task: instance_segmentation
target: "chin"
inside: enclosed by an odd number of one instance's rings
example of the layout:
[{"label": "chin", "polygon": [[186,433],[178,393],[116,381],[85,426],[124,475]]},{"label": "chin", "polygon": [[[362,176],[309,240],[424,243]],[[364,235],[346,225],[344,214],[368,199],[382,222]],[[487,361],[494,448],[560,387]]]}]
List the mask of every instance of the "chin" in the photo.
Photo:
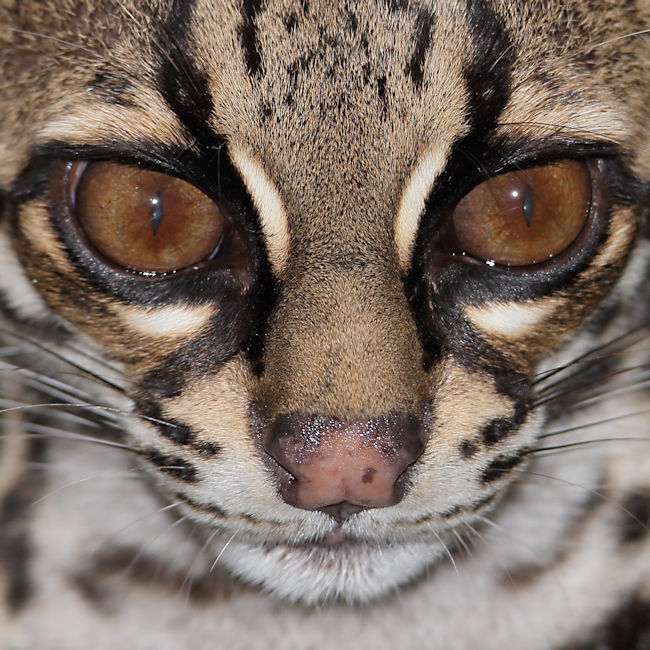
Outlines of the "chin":
[{"label": "chin", "polygon": [[351,604],[362,604],[379,599],[401,586],[414,580],[445,553],[439,544],[419,542],[401,543],[395,545],[364,542],[341,539],[333,543],[327,539],[319,543],[298,545],[278,544],[272,545],[233,541],[223,550],[219,561],[235,575],[248,583],[256,584],[267,592],[279,598],[308,605],[315,605],[329,601],[339,601]]}]

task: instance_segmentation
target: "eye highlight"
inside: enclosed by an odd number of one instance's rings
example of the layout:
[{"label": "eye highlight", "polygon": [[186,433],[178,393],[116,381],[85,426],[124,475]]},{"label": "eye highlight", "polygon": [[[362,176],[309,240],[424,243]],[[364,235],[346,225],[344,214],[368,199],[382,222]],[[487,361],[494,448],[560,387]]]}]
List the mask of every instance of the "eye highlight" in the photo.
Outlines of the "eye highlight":
[{"label": "eye highlight", "polygon": [[91,244],[107,259],[127,269],[146,272],[163,273],[182,269],[212,257],[217,253],[227,223],[219,206],[196,187],[178,178],[161,173],[113,162],[73,163],[69,176],[71,199],[76,220]]},{"label": "eye highlight", "polygon": [[509,266],[528,266],[546,261],[565,251],[578,236],[587,222],[592,200],[591,177],[587,163],[567,160],[556,163],[498,175],[478,185],[459,202],[453,212],[451,222],[455,243],[460,252],[493,264]]}]

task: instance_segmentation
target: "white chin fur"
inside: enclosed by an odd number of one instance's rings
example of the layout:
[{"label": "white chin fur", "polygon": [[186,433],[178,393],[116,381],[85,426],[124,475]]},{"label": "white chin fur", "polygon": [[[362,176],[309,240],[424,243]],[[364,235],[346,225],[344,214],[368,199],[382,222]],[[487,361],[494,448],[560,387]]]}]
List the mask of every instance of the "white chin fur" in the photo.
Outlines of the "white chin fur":
[{"label": "white chin fur", "polygon": [[444,552],[437,544],[415,543],[405,543],[392,546],[383,546],[364,544],[323,548],[310,548],[281,545],[269,546],[233,541],[222,552],[219,562],[244,581],[258,585],[272,594],[291,601],[299,601],[310,605],[336,599],[352,603],[363,603],[380,597],[418,576]]}]

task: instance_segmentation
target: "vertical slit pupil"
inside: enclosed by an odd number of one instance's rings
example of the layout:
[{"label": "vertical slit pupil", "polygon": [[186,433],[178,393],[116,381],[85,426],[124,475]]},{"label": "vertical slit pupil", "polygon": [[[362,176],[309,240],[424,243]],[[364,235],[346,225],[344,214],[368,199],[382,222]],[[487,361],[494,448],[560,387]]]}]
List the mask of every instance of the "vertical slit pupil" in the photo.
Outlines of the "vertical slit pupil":
[{"label": "vertical slit pupil", "polygon": [[161,225],[163,217],[163,206],[162,197],[160,192],[156,192],[156,194],[150,199],[151,207],[151,223],[154,236],[156,235]]},{"label": "vertical slit pupil", "polygon": [[529,228],[530,227],[533,214],[533,196],[531,188],[529,183],[527,183],[524,190],[523,204],[523,208],[524,218]]}]

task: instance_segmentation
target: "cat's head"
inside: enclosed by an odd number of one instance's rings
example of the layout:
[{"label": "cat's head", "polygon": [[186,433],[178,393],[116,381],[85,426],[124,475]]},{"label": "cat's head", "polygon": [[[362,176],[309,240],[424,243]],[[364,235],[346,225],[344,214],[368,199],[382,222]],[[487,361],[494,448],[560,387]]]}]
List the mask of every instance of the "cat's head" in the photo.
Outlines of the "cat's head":
[{"label": "cat's head", "polygon": [[73,13],[55,12],[49,3],[25,2],[8,11],[13,29],[1,34],[14,56],[3,58],[0,71],[14,83],[0,100],[0,180],[5,191],[2,244],[5,260],[11,260],[10,239],[25,270],[7,269],[0,281],[6,312],[65,351],[80,347],[103,355],[114,367],[94,369],[134,414],[123,418],[125,440],[165,496],[181,503],[182,512],[231,541],[221,559],[231,570],[284,596],[314,601],[337,595],[353,601],[376,597],[414,577],[439,556],[456,531],[494,506],[537,447],[545,400],[534,390],[540,363],[575,331],[615,287],[626,265],[640,221],[641,177],[650,170],[644,88],[627,80],[647,78],[647,47],[614,38],[641,25],[642,11],[614,3],[556,2],[543,16],[523,1],[516,13],[507,2],[223,2],[167,2],[144,14],[139,3],[76,3]]}]

